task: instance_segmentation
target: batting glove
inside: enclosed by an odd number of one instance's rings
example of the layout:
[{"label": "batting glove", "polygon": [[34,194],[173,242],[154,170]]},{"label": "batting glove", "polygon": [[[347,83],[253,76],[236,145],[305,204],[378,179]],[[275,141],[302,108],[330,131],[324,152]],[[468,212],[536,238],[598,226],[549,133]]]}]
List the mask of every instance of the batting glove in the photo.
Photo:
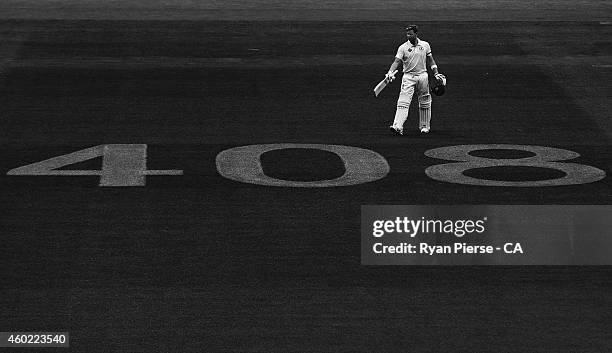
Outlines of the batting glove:
[{"label": "batting glove", "polygon": [[395,74],[393,72],[389,72],[385,74],[385,79],[389,82],[393,81],[395,78]]},{"label": "batting glove", "polygon": [[446,78],[443,74],[437,73],[439,74],[435,74],[435,78],[438,82],[439,83],[443,85],[446,85]]}]

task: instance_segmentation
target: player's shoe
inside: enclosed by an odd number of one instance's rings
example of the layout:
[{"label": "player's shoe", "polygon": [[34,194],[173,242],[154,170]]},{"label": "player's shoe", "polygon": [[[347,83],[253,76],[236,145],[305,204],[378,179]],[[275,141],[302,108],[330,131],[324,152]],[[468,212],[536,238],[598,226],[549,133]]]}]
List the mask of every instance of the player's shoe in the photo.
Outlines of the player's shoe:
[{"label": "player's shoe", "polygon": [[403,135],[403,130],[392,125],[388,128],[394,133],[399,135]]},{"label": "player's shoe", "polygon": [[430,129],[426,127],[422,127],[420,130],[420,132],[426,134],[424,133],[429,133]]}]

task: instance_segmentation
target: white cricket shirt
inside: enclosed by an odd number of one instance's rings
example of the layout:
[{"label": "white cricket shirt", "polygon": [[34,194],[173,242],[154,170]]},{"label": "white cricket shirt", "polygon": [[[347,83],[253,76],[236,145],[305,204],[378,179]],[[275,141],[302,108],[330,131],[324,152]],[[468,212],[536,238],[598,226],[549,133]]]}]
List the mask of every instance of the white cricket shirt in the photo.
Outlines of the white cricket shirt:
[{"label": "white cricket shirt", "polygon": [[399,46],[396,56],[399,59],[403,61],[403,72],[406,73],[419,74],[427,71],[426,66],[426,56],[432,53],[429,43],[421,39],[417,39],[417,43],[414,46],[408,41]]}]

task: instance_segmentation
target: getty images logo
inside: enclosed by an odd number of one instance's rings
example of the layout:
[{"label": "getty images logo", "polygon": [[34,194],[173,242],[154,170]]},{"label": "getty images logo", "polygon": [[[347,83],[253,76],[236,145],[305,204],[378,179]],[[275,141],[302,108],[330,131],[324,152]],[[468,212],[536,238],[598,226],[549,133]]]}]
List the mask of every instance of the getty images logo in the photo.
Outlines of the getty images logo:
[{"label": "getty images logo", "polygon": [[393,220],[375,220],[372,225],[372,235],[378,239],[386,234],[396,233],[409,235],[412,238],[420,234],[451,234],[457,237],[462,237],[467,234],[482,234],[486,230],[485,225],[488,217],[475,220],[470,219],[466,220],[455,220],[425,219],[425,216],[418,219],[410,219],[407,217],[398,217]]}]

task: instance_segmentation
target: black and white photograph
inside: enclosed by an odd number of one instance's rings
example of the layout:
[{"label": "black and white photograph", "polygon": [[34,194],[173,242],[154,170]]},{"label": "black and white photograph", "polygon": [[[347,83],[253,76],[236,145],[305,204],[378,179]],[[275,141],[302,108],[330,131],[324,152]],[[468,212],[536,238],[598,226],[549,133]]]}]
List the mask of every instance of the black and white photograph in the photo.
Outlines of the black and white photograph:
[{"label": "black and white photograph", "polygon": [[612,2],[601,0],[401,0],[1,0],[0,9],[0,352],[168,353],[223,352],[282,353],[383,352],[612,353]]}]

